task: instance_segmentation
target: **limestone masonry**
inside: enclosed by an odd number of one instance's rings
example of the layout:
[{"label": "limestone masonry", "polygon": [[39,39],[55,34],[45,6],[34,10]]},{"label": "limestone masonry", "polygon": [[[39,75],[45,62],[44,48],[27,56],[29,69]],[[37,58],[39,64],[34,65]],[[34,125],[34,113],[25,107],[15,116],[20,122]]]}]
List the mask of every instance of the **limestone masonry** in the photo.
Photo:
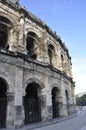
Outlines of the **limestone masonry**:
[{"label": "limestone masonry", "polygon": [[62,117],[67,116],[76,112],[75,101],[75,97],[74,92],[75,86],[72,75],[72,65],[70,56],[67,48],[59,36],[55,33],[43,22],[38,18],[31,13],[27,11],[24,7],[20,6],[18,0],[0,0],[0,128],[17,128],[22,127],[27,124],[37,122],[44,122],[54,118]]}]

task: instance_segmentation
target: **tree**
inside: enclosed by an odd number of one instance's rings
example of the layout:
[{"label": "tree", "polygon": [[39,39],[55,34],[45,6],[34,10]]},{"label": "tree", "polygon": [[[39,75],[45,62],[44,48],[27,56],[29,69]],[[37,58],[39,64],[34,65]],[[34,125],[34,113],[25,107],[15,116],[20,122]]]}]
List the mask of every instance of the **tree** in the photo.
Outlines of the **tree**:
[{"label": "tree", "polygon": [[85,94],[80,97],[77,96],[76,99],[76,104],[78,105],[85,106],[86,104],[86,94]]}]

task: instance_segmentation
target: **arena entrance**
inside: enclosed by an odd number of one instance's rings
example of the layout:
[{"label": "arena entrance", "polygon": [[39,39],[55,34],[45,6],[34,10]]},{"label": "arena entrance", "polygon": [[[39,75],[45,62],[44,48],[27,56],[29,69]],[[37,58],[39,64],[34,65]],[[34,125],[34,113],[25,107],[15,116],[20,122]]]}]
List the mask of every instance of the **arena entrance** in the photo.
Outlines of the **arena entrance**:
[{"label": "arena entrance", "polygon": [[7,88],[6,84],[4,80],[5,79],[0,78],[0,128],[5,128],[6,126],[6,120],[7,106],[7,95],[6,97]]},{"label": "arena entrance", "polygon": [[58,97],[59,91],[57,87],[54,87],[52,91],[52,106],[53,114],[53,118],[55,118],[59,117],[59,106]]},{"label": "arena entrance", "polygon": [[29,83],[26,89],[26,94],[24,98],[24,104],[25,118],[25,124],[33,123],[41,121],[41,102],[38,96],[39,91],[40,89],[39,90],[40,86],[38,84],[34,83],[30,83],[30,85]]}]

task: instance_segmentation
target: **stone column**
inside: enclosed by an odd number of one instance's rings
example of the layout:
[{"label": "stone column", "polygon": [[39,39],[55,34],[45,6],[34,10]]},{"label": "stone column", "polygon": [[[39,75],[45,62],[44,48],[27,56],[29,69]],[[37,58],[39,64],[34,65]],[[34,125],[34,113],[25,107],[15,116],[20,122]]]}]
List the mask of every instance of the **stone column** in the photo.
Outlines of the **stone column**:
[{"label": "stone column", "polygon": [[48,49],[47,42],[47,34],[45,29],[41,38],[40,37],[41,41],[40,39],[39,53],[38,56],[38,60],[45,63],[49,63]]},{"label": "stone column", "polygon": [[23,14],[20,19],[19,28],[19,37],[18,50],[17,51],[19,52],[26,53],[26,48],[24,43],[25,41],[25,36],[24,32],[25,28],[25,18]]},{"label": "stone column", "polygon": [[23,94],[22,99],[22,125],[26,124],[25,123],[25,115],[24,104],[24,100],[25,94]]},{"label": "stone column", "polygon": [[52,108],[52,96],[50,92],[48,92],[47,95],[47,119],[50,120],[51,120],[53,115]]},{"label": "stone column", "polygon": [[62,97],[60,101],[59,108],[60,106],[60,116],[64,117],[68,115],[67,110],[66,104],[67,106],[66,101],[66,99],[64,86],[64,82],[63,75],[61,77],[61,95],[60,96]]},{"label": "stone column", "polygon": [[72,65],[71,58],[70,56],[69,63],[69,67],[70,73],[70,77],[73,77],[72,70]]},{"label": "stone column", "polygon": [[13,28],[9,28],[8,31],[8,39],[9,49],[10,51],[14,51],[13,42],[13,38],[14,40],[13,35]]},{"label": "stone column", "polygon": [[8,38],[9,50],[15,52],[17,51],[18,41],[18,32],[17,27],[13,27],[15,28],[9,28],[9,32],[8,30],[9,34],[8,32]]},{"label": "stone column", "polygon": [[68,107],[69,111],[69,113],[70,115],[73,111],[73,99],[72,90],[72,86],[70,82],[70,79],[69,82],[69,87],[68,85],[69,91],[68,90],[69,95],[68,93],[69,98],[68,102],[69,106],[69,109]]},{"label": "stone column", "polygon": [[55,68],[62,70],[61,55],[61,54],[60,50],[61,52],[60,47],[58,44],[56,50],[55,48],[55,53],[53,61],[53,64]]},{"label": "stone column", "polygon": [[39,96],[40,101],[41,99],[41,114],[42,122],[45,122],[47,120],[47,116],[46,105],[46,95],[41,95],[42,96]]},{"label": "stone column", "polygon": [[71,90],[72,88],[72,95],[73,107],[73,113],[77,111],[76,103],[75,90],[75,84],[73,83],[71,84],[72,86]]},{"label": "stone column", "polygon": [[6,123],[6,127],[9,128],[14,128],[14,93],[7,93],[7,112]]},{"label": "stone column", "polygon": [[[14,103],[15,107],[14,105],[15,111],[15,118],[14,116],[15,120],[15,128],[23,127],[22,126],[22,88],[23,76],[23,72],[22,68],[18,67],[16,67],[16,71],[15,82],[15,94]],[[19,61],[18,60],[18,62],[19,62]]]}]

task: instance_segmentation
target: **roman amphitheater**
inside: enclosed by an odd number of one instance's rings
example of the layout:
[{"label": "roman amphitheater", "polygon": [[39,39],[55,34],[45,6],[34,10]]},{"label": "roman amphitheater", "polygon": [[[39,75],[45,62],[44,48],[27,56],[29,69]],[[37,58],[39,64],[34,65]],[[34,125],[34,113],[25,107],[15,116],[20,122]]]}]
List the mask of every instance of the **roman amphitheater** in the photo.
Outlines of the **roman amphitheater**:
[{"label": "roman amphitheater", "polygon": [[37,17],[23,7],[19,5],[19,2],[15,0],[0,0],[0,128],[16,128],[23,127],[24,125],[36,122],[45,122],[55,118],[68,116],[69,115],[75,113],[76,109],[75,104],[75,97],[74,93],[75,85],[72,75],[72,67],[71,58],[68,50],[66,46],[62,41],[60,37],[54,32],[43,22]]}]

